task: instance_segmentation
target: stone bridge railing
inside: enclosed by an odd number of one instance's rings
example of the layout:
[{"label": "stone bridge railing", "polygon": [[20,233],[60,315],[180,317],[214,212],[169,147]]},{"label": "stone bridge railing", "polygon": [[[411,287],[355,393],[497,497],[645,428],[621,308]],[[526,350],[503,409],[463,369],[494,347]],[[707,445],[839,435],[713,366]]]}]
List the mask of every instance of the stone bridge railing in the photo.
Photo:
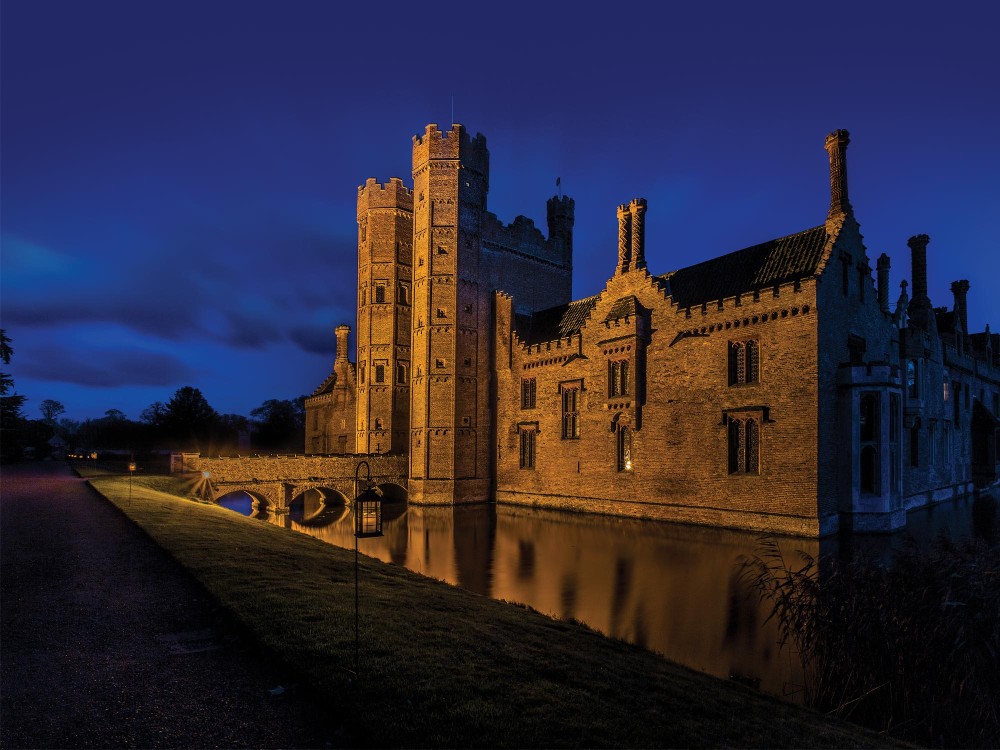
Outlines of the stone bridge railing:
[{"label": "stone bridge railing", "polygon": [[275,513],[287,512],[293,500],[301,494],[311,489],[320,490],[329,499],[336,494],[339,500],[347,504],[353,503],[355,470],[362,460],[367,461],[370,467],[372,481],[381,486],[388,497],[403,500],[406,496],[408,466],[407,457],[403,455],[358,455],[324,456],[292,455],[241,457],[204,457],[190,452],[171,455],[171,473],[202,474],[205,478],[205,490],[215,500],[233,492],[244,491]]}]

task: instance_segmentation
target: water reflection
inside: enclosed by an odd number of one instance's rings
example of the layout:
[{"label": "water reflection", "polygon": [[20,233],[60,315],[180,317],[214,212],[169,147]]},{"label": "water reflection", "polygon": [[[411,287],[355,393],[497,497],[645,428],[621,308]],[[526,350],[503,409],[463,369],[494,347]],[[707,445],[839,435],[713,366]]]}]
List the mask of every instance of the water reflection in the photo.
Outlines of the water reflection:
[{"label": "water reflection", "polygon": [[[574,618],[603,633],[647,647],[675,661],[723,678],[734,678],[776,695],[794,698],[802,679],[796,655],[778,650],[776,626],[738,577],[740,557],[753,553],[758,536],[745,532],[503,506],[420,507],[392,500],[383,505],[383,537],[359,539],[360,552],[492,598],[522,603],[554,617]],[[317,491],[299,497],[289,514],[264,519],[348,549],[354,547],[353,515],[343,504],[327,504]],[[996,534],[996,507],[976,503],[971,498],[910,515],[909,533],[927,541],[943,530],[954,536]],[[802,552],[811,556],[865,553],[886,557],[901,540],[901,535],[878,537],[834,537],[825,540],[782,538],[778,546],[790,565],[799,563]]]}]

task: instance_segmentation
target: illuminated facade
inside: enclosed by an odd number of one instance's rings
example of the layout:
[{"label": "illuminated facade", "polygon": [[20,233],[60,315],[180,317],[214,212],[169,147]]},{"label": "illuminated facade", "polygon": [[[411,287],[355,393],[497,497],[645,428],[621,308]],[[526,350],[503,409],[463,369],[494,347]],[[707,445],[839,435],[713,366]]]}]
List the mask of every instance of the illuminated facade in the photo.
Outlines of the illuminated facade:
[{"label": "illuminated facade", "polygon": [[346,327],[339,328],[335,371],[307,401],[306,452],[406,453],[409,458],[409,497],[413,503],[444,504],[489,501],[818,536],[846,527],[885,531],[905,525],[905,510],[967,493],[976,478],[992,482],[997,473],[997,413],[1000,408],[1000,335],[969,334],[965,311],[968,281],[954,283],[955,309],[933,308],[926,294],[926,235],[911,238],[913,294],[889,306],[889,258],[880,256],[875,280],[847,192],[846,130],[827,136],[832,200],[827,218],[817,226],[662,275],[647,269],[644,198],[619,206],[616,271],[597,296],[571,300],[573,201],[561,195],[548,200],[548,238],[523,216],[506,226],[486,209],[490,159],[482,135],[472,138],[458,124],[445,133],[432,125],[413,144],[413,190],[395,178],[384,185],[370,179],[358,192],[359,258],[357,365],[346,361]]}]

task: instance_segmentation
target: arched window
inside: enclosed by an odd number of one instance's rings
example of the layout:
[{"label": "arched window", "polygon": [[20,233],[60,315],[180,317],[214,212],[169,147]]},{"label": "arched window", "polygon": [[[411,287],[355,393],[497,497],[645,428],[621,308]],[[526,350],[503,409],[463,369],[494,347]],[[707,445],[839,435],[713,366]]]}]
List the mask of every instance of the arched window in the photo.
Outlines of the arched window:
[{"label": "arched window", "polygon": [[728,382],[730,386],[749,384],[759,382],[760,354],[760,349],[758,340],[751,339],[746,341],[730,341],[728,348]]},{"label": "arched window", "polygon": [[619,425],[616,437],[617,470],[620,472],[625,471],[631,471],[633,467],[632,452],[632,437],[630,427],[623,425]]},{"label": "arched window", "polygon": [[760,421],[757,417],[737,418],[729,417],[727,426],[728,448],[728,470],[730,474],[760,474]]}]

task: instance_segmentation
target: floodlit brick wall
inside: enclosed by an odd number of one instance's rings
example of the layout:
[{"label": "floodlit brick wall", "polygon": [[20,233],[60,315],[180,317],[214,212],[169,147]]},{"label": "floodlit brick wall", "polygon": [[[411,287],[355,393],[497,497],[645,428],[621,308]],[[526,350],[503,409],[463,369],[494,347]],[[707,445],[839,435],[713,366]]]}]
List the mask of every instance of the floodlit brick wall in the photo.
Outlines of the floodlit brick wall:
[{"label": "floodlit brick wall", "polygon": [[384,185],[371,178],[358,191],[357,211],[358,227],[358,331],[357,342],[358,388],[356,425],[357,433],[357,451],[361,453],[406,452],[409,427],[410,390],[409,386],[412,288],[413,193],[396,177]]},{"label": "floodlit brick wall", "polygon": [[491,340],[493,328],[492,294],[500,288],[523,295],[526,311],[568,300],[571,288],[572,200],[561,198],[553,210],[551,237],[547,241],[529,220],[520,217],[507,227],[486,211],[489,156],[483,136],[470,137],[459,124],[446,133],[431,125],[413,144],[414,204],[411,427],[410,452],[411,500],[422,503],[474,502],[492,499],[494,483],[493,451],[494,433]]},{"label": "floodlit brick wall", "polygon": [[333,372],[313,395],[305,399],[305,452],[315,454],[344,453],[354,453],[356,437],[355,426],[357,386],[355,365],[348,360],[348,339],[350,327],[343,324],[336,329],[337,349]]},{"label": "floodlit brick wall", "polygon": [[[816,501],[817,326],[814,283],[788,284],[774,290],[722,300],[694,310],[678,309],[663,288],[643,268],[618,274],[607,283],[580,334],[525,347],[511,328],[513,300],[498,294],[496,344],[498,407],[497,501],[810,535],[819,535]],[[729,475],[725,410],[764,409],[770,419],[761,425],[760,474]],[[760,344],[760,383],[738,386],[728,385],[728,342],[753,338]],[[579,439],[562,438],[560,386],[581,386]],[[626,358],[634,375],[626,396],[609,397],[608,361]],[[615,423],[620,419],[632,425],[632,471],[618,471]],[[519,430],[537,423],[535,468],[520,469]],[[649,315],[605,321],[617,300],[632,295]],[[521,379],[536,380],[536,407],[521,409]]]}]

